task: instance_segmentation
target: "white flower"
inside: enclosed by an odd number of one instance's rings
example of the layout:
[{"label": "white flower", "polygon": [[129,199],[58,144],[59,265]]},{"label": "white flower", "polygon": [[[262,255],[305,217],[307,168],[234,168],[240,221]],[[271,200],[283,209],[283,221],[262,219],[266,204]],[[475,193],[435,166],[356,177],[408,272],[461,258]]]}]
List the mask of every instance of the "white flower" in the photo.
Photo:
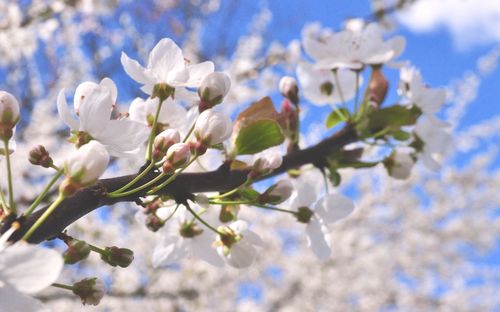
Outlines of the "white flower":
[{"label": "white flower", "polygon": [[387,161],[384,162],[390,176],[396,179],[403,180],[407,179],[410,175],[412,169],[414,165],[414,161],[410,154],[402,152],[396,152],[390,156]]},{"label": "white flower", "polygon": [[431,117],[441,109],[446,100],[446,90],[439,88],[428,88],[423,81],[420,72],[413,67],[407,68],[406,67],[401,69],[400,76],[400,92],[406,96],[410,102],[416,105],[421,109],[423,113]]},{"label": "white flower", "polygon": [[280,167],[282,163],[283,158],[281,153],[275,151],[269,150],[271,151],[264,151],[255,155],[256,156],[252,168],[253,171],[260,174],[264,174],[269,172]]},{"label": "white flower", "polygon": [[149,95],[153,94],[154,85],[159,84],[166,84],[171,87],[198,87],[203,79],[210,73],[214,71],[214,67],[213,63],[208,61],[199,64],[191,65],[187,64],[181,49],[170,38],[164,38],[158,42],[149,55],[148,63],[146,68],[142,67],[138,62],[129,58],[126,54],[122,52],[121,61],[125,71],[132,79],[143,85],[142,90]]},{"label": "white flower", "polygon": [[[185,108],[169,98],[163,102],[157,121],[163,128],[173,128],[178,130],[186,126],[187,112]],[[130,119],[148,126],[151,127],[159,104],[159,98],[157,98],[144,100],[140,98],[136,98],[131,104],[129,109]]]},{"label": "white flower", "polygon": [[78,149],[74,151],[64,162],[65,169],[65,173],[72,181],[81,183],[85,185],[93,183],[96,180],[103,174],[107,167],[109,162],[109,155],[104,146],[97,141],[93,140]]},{"label": "white flower", "polygon": [[420,152],[420,157],[427,168],[436,171],[441,167],[441,160],[451,144],[453,140],[452,136],[444,130],[441,123],[428,118],[419,118],[414,130],[417,136],[422,140],[424,144],[423,148]]},{"label": "white flower", "polygon": [[299,222],[306,224],[306,232],[308,245],[319,260],[325,260],[330,257],[331,251],[331,242],[329,225],[347,217],[354,209],[354,204],[350,199],[340,194],[327,194],[314,204],[316,200],[316,193],[314,187],[310,183],[300,180],[296,181],[296,191],[292,196],[290,205],[292,209],[297,211],[297,218]]},{"label": "white flower", "polygon": [[40,302],[25,294],[33,294],[38,292],[49,286],[57,280],[63,267],[63,262],[62,258],[56,251],[29,244],[21,243],[17,243],[0,251],[0,310],[5,312],[24,311],[39,311],[45,309]]},{"label": "white flower", "polygon": [[181,139],[178,131],[174,129],[167,129],[158,134],[155,138],[153,143],[154,149],[154,158],[157,160],[161,159],[166,153],[169,148],[173,145],[180,142]]},{"label": "white flower", "polygon": [[232,132],[232,123],[230,119],[222,113],[211,110],[213,109],[209,109],[202,112],[199,116],[195,124],[194,133],[197,139],[202,142],[207,146],[212,146],[221,143],[230,137]]},{"label": "white flower", "polygon": [[163,265],[167,265],[175,263],[186,257],[190,256],[199,258],[215,266],[219,267],[223,266],[223,261],[212,246],[214,234],[211,230],[202,225],[197,222],[192,222],[192,217],[184,207],[178,207],[174,217],[179,221],[168,225],[167,233],[160,244],[155,247],[152,260],[154,268]]},{"label": "white flower", "polygon": [[116,99],[116,88],[113,82],[108,78],[104,78],[99,85],[91,83],[85,83],[79,86],[75,92],[74,107],[79,119],[74,119],[68,108],[63,88],[58,96],[57,105],[60,118],[71,128],[77,139],[78,146],[87,143],[90,139],[94,139],[102,143],[112,156],[122,157],[137,152],[142,144],[146,140],[148,133],[147,128],[137,122],[128,119],[112,120],[110,118],[112,109]]},{"label": "white flower", "polygon": [[165,158],[165,162],[163,164],[162,168],[163,172],[168,174],[172,173],[177,169],[182,167],[188,163],[191,157],[191,153],[189,144],[185,143],[176,143],[171,146],[167,151]]},{"label": "white flower", "polygon": [[222,101],[229,91],[231,86],[231,80],[229,76],[225,73],[221,72],[215,72],[207,75],[203,80],[198,90],[198,92],[200,99],[208,104],[203,107],[202,111],[222,102]]},{"label": "white flower", "polygon": [[225,227],[219,227],[219,231],[225,235],[223,236],[217,235],[217,252],[225,259],[228,264],[236,268],[244,268],[250,266],[255,260],[257,252],[254,246],[259,246],[263,245],[261,238],[253,231],[248,230],[248,223],[242,220],[238,220]]},{"label": "white flower", "polygon": [[334,74],[331,70],[319,69],[315,69],[313,65],[305,62],[300,62],[297,67],[297,76],[302,87],[301,91],[303,92],[305,98],[313,104],[321,106],[328,104],[333,105],[347,101],[354,97],[356,90],[356,75],[353,71],[347,70],[337,70],[338,85],[337,83]]},{"label": "white flower", "polygon": [[384,41],[380,27],[373,23],[364,28],[356,27],[352,27],[343,31],[332,34],[326,38],[317,39],[311,36],[306,36],[303,40],[303,45],[306,52],[316,61],[315,69],[325,69],[346,68],[359,69],[366,65],[377,65],[389,62],[400,55],[404,49],[405,45],[405,38],[398,36]]}]

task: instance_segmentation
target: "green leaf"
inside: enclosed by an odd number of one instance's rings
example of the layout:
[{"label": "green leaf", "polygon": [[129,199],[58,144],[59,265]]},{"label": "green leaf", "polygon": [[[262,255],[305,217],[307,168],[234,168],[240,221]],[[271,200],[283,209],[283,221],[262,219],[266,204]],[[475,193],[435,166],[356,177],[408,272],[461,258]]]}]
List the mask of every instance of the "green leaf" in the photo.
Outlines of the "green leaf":
[{"label": "green leaf", "polygon": [[344,120],[340,117],[342,115],[347,117],[351,116],[350,115],[349,111],[345,108],[341,108],[339,109],[335,109],[329,114],[327,118],[326,123],[327,128],[331,128]]},{"label": "green leaf", "polygon": [[240,130],[235,141],[236,155],[255,154],[273,146],[279,145],[284,141],[284,137],[281,131],[279,124],[273,120],[266,119],[262,120],[259,120],[247,125]]},{"label": "green leaf", "polygon": [[404,126],[414,125],[421,114],[421,110],[415,106],[409,108],[405,106],[397,105],[392,106],[372,111],[368,116],[369,122],[368,127],[373,130],[381,129],[386,127],[393,128],[398,128]]},{"label": "green leaf", "polygon": [[341,177],[338,171],[331,169],[330,168],[328,177],[333,186],[337,186],[339,185],[341,181]]},{"label": "green leaf", "polygon": [[400,141],[404,141],[408,140],[411,136],[412,135],[408,132],[402,130],[398,130],[394,132],[393,131],[392,135],[394,139]]},{"label": "green leaf", "polygon": [[244,198],[248,200],[255,201],[260,195],[261,194],[252,188],[245,188],[238,191],[238,193]]}]

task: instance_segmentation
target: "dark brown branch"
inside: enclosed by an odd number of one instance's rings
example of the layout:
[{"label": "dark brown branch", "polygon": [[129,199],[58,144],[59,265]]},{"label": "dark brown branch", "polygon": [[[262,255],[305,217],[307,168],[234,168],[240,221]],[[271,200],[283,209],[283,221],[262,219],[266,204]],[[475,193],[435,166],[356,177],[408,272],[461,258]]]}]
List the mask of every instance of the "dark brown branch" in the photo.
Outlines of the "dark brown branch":
[{"label": "dark brown branch", "polygon": [[[106,193],[120,188],[133,179],[136,175],[128,175],[120,177],[100,180],[92,186],[83,189],[71,197],[64,200],[60,205],[49,217],[33,234],[29,240],[32,243],[38,243],[56,236],[68,226],[83,216],[104,205],[111,205],[119,202],[134,201],[145,195],[146,190],[127,197],[115,198],[106,198]],[[231,171],[228,164],[224,164],[214,171],[199,173],[181,173],[176,180],[161,190],[160,194],[167,194],[179,201],[185,200],[194,193],[209,192],[218,192],[230,190],[244,183],[249,170],[237,171]],[[357,140],[355,130],[348,125],[338,132],[315,145],[306,149],[294,152],[285,156],[282,165],[271,174],[265,177],[265,179],[284,173],[290,169],[299,167],[306,164],[322,165],[326,156],[341,149],[346,145]],[[22,236],[41,215],[47,208],[42,208],[31,215],[25,220],[20,220],[21,228],[12,236],[12,240],[19,240]],[[148,181],[159,173],[153,172],[142,179],[138,185]],[[6,221],[0,232],[4,232],[9,225]]]}]

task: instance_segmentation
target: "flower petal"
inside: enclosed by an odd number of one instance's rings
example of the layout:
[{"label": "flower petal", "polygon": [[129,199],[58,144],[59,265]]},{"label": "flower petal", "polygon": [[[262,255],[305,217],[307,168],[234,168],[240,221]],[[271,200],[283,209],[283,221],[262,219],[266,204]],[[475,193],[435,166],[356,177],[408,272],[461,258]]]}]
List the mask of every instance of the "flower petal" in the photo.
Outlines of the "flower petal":
[{"label": "flower petal", "polygon": [[193,65],[188,67],[189,74],[189,78],[188,82],[186,82],[185,86],[188,87],[199,87],[202,81],[208,74],[213,73],[215,68],[214,63],[210,61],[206,61],[198,64]]},{"label": "flower petal", "polygon": [[13,287],[8,284],[0,285],[0,300],[1,304],[0,311],[5,312],[19,312],[24,311],[43,312],[41,311],[47,312],[48,310],[43,306],[41,302],[31,297],[20,292]]},{"label": "flower petal", "polygon": [[49,286],[56,281],[59,276],[63,266],[63,261],[61,255],[55,251],[37,246],[22,243],[18,243],[4,250],[1,255],[0,260],[0,272],[5,279],[18,290],[28,294],[35,293]]},{"label": "flower petal", "polygon": [[114,104],[116,104],[117,99],[117,95],[118,91],[115,83],[114,82],[114,81],[107,77],[104,77],[99,84],[102,88],[103,87],[109,91],[111,95],[113,105]]},{"label": "flower petal", "polygon": [[328,194],[321,199],[315,206],[315,211],[321,218],[324,222],[328,224],[333,223],[347,217],[347,216],[351,214],[354,209],[354,204],[351,199],[347,197],[340,194]]},{"label": "flower petal", "polygon": [[79,128],[80,124],[78,120],[74,119],[71,113],[68,108],[68,106],[64,92],[63,88],[59,93],[57,99],[57,107],[60,119],[73,130],[79,130]]},{"label": "flower petal", "polygon": [[98,137],[101,132],[105,129],[108,122],[109,122],[112,108],[112,101],[110,91],[104,88],[99,87],[88,96],[86,96],[81,105],[79,111],[81,125],[80,130],[85,131],[92,135],[94,137]]},{"label": "flower petal", "polygon": [[168,236],[163,239],[161,243],[154,248],[152,259],[152,264],[154,268],[156,268],[162,265],[167,265],[172,264],[178,261],[183,258],[186,254],[187,250],[180,241],[182,239],[178,236]]},{"label": "flower petal", "polygon": [[313,218],[306,227],[306,230],[308,245],[320,261],[326,260],[330,257],[331,253],[330,240],[330,235],[326,231],[321,224],[317,219]]},{"label": "flower petal", "polygon": [[127,154],[133,154],[141,149],[148,136],[148,129],[145,125],[135,121],[124,119],[120,120],[109,120],[106,124],[105,128],[98,136],[94,136],[95,139],[100,141],[107,149],[111,156],[121,157]]},{"label": "flower petal", "polygon": [[144,67],[142,67],[136,60],[130,59],[123,51],[120,59],[126,73],[133,79],[139,83],[146,85],[149,84],[154,84],[154,82],[149,74]]},{"label": "flower petal", "polygon": [[156,45],[152,50],[149,55],[148,65],[147,67],[154,75],[158,82],[167,82],[167,77],[170,72],[180,70],[185,67],[185,62],[184,57],[182,51],[172,39],[168,38],[162,38]]}]

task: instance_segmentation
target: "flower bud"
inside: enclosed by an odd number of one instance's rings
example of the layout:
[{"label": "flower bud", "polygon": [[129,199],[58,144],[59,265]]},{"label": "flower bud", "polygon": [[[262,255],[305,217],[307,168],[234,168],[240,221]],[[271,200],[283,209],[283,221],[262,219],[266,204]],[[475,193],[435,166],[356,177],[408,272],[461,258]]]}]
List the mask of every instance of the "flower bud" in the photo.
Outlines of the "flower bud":
[{"label": "flower bud", "polygon": [[388,91],[389,83],[382,72],[381,67],[373,67],[372,72],[368,86],[368,100],[377,107],[380,107],[384,100]]},{"label": "flower bud", "polygon": [[45,147],[41,145],[38,145],[29,152],[29,162],[34,165],[38,165],[47,168],[51,167],[53,165],[53,161]]},{"label": "flower bud", "polygon": [[84,241],[76,240],[72,240],[68,245],[68,249],[64,252],[63,257],[65,264],[74,264],[82,260],[86,259],[89,255],[91,250],[90,251],[90,246]]},{"label": "flower bud", "polygon": [[124,248],[119,248],[115,246],[105,248],[106,253],[101,255],[101,259],[112,266],[119,266],[125,268],[129,266],[132,262],[134,258],[134,255],[132,250]]},{"label": "flower bud", "polygon": [[259,202],[265,204],[271,204],[276,205],[281,203],[288,199],[291,195],[293,191],[293,186],[289,180],[280,180],[274,185],[268,188],[264,193],[259,196]]},{"label": "flower bud", "polygon": [[102,282],[96,278],[87,278],[73,284],[73,293],[81,298],[82,304],[98,305],[100,301],[104,295],[104,286]]},{"label": "flower bud", "polygon": [[176,169],[180,168],[189,162],[191,157],[191,153],[189,144],[185,143],[176,143],[169,148],[166,155],[166,159],[164,163],[162,168],[164,173],[168,174],[173,173]]},{"label": "flower bud", "polygon": [[194,133],[197,139],[201,142],[207,147],[209,147],[221,143],[230,137],[232,130],[232,124],[231,120],[222,113],[213,111],[214,110],[210,109],[202,112],[199,116],[195,124]]},{"label": "flower bud", "polygon": [[283,77],[282,77],[279,83],[279,90],[282,95],[287,98],[294,103],[298,103],[298,88],[296,79],[290,76],[285,76]]},{"label": "flower bud", "polygon": [[19,120],[20,116],[20,111],[19,104],[15,97],[11,94],[4,91],[0,91],[0,139],[4,141],[8,140],[12,137],[13,133],[13,129]]},{"label": "flower bud", "polygon": [[219,215],[219,220],[224,223],[234,221],[236,220],[240,209],[240,205],[237,205],[231,204],[229,205],[222,205],[221,208]]},{"label": "flower bud", "polygon": [[146,227],[153,232],[155,232],[157,231],[164,226],[165,223],[155,214],[148,214],[147,218],[146,219]]},{"label": "flower bud", "polygon": [[410,154],[406,153],[399,152],[395,152],[389,157],[385,159],[383,163],[387,170],[390,176],[396,179],[403,180],[407,179],[410,176],[412,168],[414,164],[414,160]]},{"label": "flower bud", "polygon": [[164,157],[168,149],[173,145],[180,142],[180,135],[178,131],[174,129],[167,129],[162,132],[155,137],[154,142],[154,147],[153,156],[155,160],[159,160]]},{"label": "flower bud", "polygon": [[215,72],[206,76],[203,80],[198,90],[198,94],[201,100],[199,106],[199,111],[200,113],[222,102],[224,97],[226,96],[230,89],[231,81],[229,77],[226,73],[220,72]]},{"label": "flower bud", "polygon": [[255,160],[251,171],[249,174],[251,179],[256,178],[256,177],[270,173],[273,170],[281,166],[282,162],[282,158],[281,154],[274,152],[264,152],[260,157]]}]

